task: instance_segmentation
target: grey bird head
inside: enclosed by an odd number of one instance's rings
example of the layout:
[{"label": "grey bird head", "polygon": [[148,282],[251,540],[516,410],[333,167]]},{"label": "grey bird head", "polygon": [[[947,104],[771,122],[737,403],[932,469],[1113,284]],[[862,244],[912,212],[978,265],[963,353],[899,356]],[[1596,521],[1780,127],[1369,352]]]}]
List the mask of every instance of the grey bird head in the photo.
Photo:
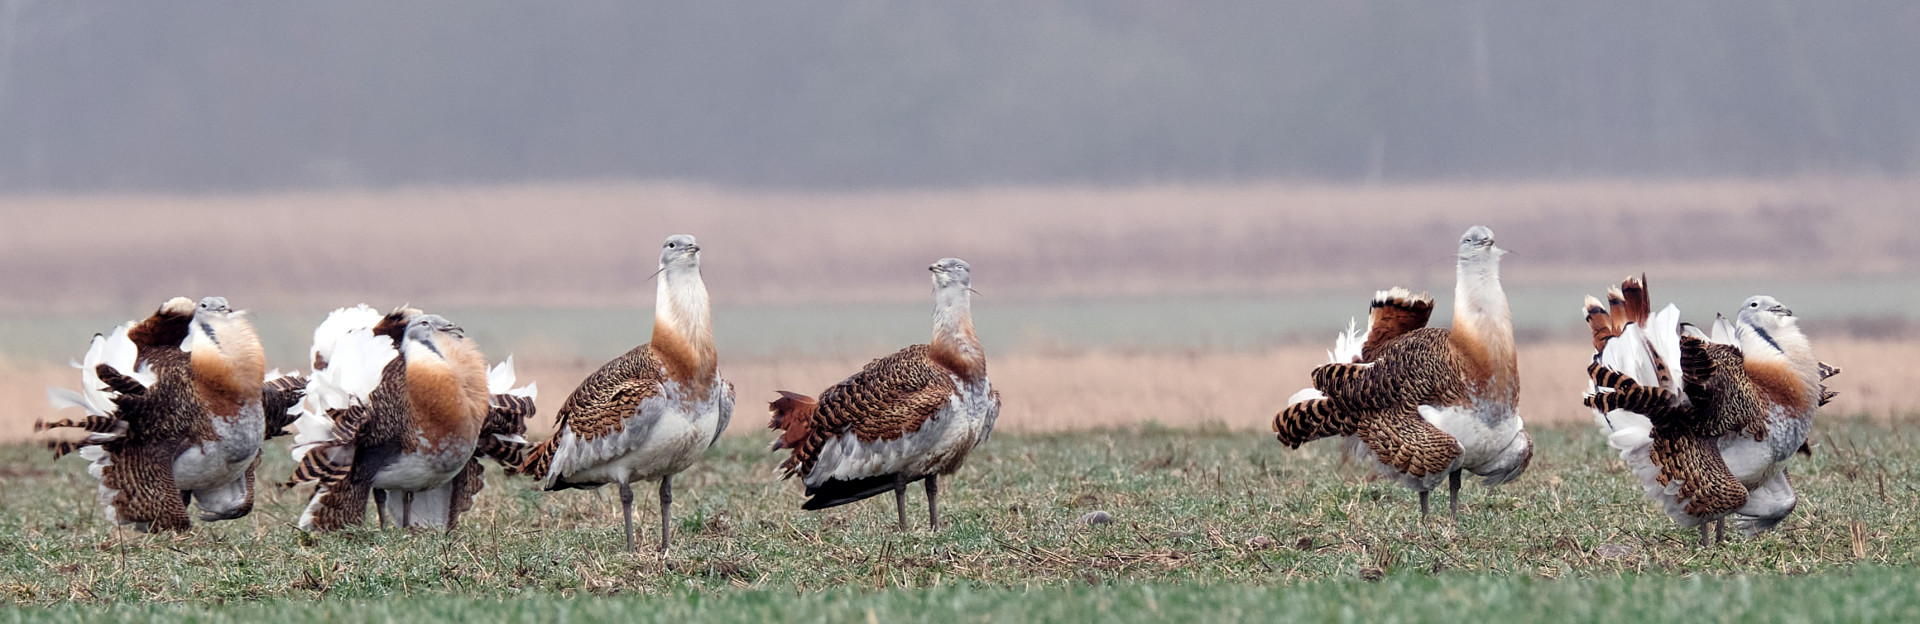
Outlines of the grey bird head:
[{"label": "grey bird head", "polygon": [[1467,230],[1460,240],[1459,255],[1461,259],[1495,258],[1507,252],[1495,246],[1495,240],[1493,232],[1488,227],[1476,225]]},{"label": "grey bird head", "polygon": [[221,313],[228,313],[232,311],[226,299],[222,297],[212,296],[201,299],[197,305],[196,309],[196,313],[206,313],[210,312]]},{"label": "grey bird head", "polygon": [[1757,328],[1770,333],[1775,333],[1795,323],[1793,312],[1771,296],[1761,295],[1748,298],[1743,304],[1737,318],[1741,324]]},{"label": "grey bird head", "polygon": [[965,262],[956,258],[944,258],[929,266],[935,288],[954,285],[964,288],[970,286],[970,266]]},{"label": "grey bird head", "polygon": [[420,314],[411,319],[406,330],[407,339],[431,345],[434,334],[440,332],[444,332],[458,338],[464,337],[463,329],[437,314]]},{"label": "grey bird head", "polygon": [[660,268],[663,270],[671,268],[698,268],[700,248],[692,235],[678,234],[668,237],[663,244],[660,259]]}]

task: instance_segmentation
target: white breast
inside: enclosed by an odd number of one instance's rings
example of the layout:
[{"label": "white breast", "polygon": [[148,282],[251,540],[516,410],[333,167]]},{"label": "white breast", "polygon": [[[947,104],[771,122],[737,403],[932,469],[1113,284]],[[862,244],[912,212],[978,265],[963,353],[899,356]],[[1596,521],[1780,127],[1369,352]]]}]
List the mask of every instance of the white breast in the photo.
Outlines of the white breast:
[{"label": "white breast", "polygon": [[473,452],[474,443],[465,445],[453,444],[436,447],[426,447],[422,452],[404,453],[375,473],[372,486],[378,489],[404,491],[417,491],[435,488],[447,482],[464,469]]}]

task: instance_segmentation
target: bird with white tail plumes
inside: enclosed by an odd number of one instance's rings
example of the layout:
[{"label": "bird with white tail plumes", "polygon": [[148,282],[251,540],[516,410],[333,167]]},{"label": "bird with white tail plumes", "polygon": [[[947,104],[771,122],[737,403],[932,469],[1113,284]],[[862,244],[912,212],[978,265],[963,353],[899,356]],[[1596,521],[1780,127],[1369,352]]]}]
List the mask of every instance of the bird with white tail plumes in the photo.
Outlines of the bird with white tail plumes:
[{"label": "bird with white tail plumes", "polygon": [[466,478],[490,409],[485,359],[460,327],[439,316],[404,307],[377,319],[363,306],[336,311],[315,333],[314,371],[309,379],[293,451],[300,465],[289,484],[310,481],[318,483],[298,523],[302,529],[324,531],[363,523],[369,497],[375,501],[383,526],[391,515],[401,527],[453,528],[460,506],[459,496],[479,489]]},{"label": "bird with white tail plumes", "polygon": [[1477,225],[1466,232],[1459,243],[1454,314],[1451,328],[1426,328],[1433,309],[1433,299],[1397,288],[1375,294],[1365,334],[1352,325],[1337,337],[1330,363],[1312,371],[1313,386],[1296,393],[1272,423],[1278,439],[1292,448],[1323,437],[1348,437],[1358,442],[1351,447],[1376,466],[1379,472],[1417,491],[1423,518],[1428,512],[1428,493],[1444,479],[1449,482],[1449,510],[1456,513],[1463,471],[1482,476],[1485,484],[1492,487],[1519,477],[1532,459],[1532,443],[1517,412],[1519,376],[1509,305],[1499,280],[1499,258],[1506,252],[1496,246],[1490,229]]},{"label": "bird with white tail plumes", "polygon": [[200,508],[202,521],[233,519],[250,513],[254,500],[254,477],[266,425],[263,409],[264,353],[245,312],[231,310],[223,297],[207,297],[196,304],[185,298],[170,299],[146,320],[123,325],[107,336],[96,336],[83,360],[81,392],[51,387],[48,397],[55,408],[78,407],[88,415],[80,419],[36,423],[36,430],[78,427],[89,434],[81,440],[49,442],[58,456],[77,449],[91,464],[89,472],[100,479],[99,498],[111,522],[144,531],[185,530],[191,525],[186,510],[190,503]]},{"label": "bird with white tail plumes", "polygon": [[1606,304],[1590,296],[1583,305],[1596,350],[1583,403],[1594,411],[1595,422],[1647,492],[1681,527],[1699,527],[1701,544],[1707,545],[1711,525],[1715,542],[1723,539],[1729,515],[1750,535],[1771,528],[1786,518],[1798,503],[1785,466],[1796,451],[1809,452],[1805,441],[1815,412],[1835,395],[1822,382],[1839,371],[1818,361],[1791,311],[1770,296],[1748,298],[1735,319],[1717,318],[1710,333],[1680,322],[1680,312],[1673,304],[1653,314],[1643,275],[1610,288]]}]

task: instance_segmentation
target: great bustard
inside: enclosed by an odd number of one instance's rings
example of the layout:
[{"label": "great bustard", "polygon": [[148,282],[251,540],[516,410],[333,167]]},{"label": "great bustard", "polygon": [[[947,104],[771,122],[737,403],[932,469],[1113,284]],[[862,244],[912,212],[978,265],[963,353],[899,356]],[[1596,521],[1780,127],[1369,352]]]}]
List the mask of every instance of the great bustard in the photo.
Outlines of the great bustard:
[{"label": "great bustard", "polygon": [[627,550],[634,548],[631,482],[659,479],[661,553],[669,547],[672,477],[693,465],[715,442],[730,420],[734,401],[733,387],[719,376],[712,335],[710,303],[700,272],[700,248],[691,235],[674,235],[664,241],[659,262],[656,308],[652,340],[605,364],[582,382],[558,411],[554,436],[532,448],[519,471],[536,478],[541,488],[548,491],[616,485],[619,489]]},{"label": "great bustard", "polygon": [[791,454],[780,466],[788,477],[800,476],[809,497],[802,509],[815,510],[851,503],[889,491],[894,491],[900,529],[906,529],[905,492],[907,485],[924,479],[930,527],[938,528],[937,494],[939,477],[957,472],[972,449],[988,439],[1001,403],[987,376],[986,359],[970,318],[970,265],[950,257],[931,265],[935,304],[932,343],[912,346],[873,362],[851,377],[822,392],[817,399],[789,392],[771,404],[771,428],[782,431],[771,450],[790,449]]},{"label": "great bustard", "polygon": [[185,509],[190,501],[200,509],[203,522],[236,518],[251,512],[255,490],[254,475],[266,426],[262,403],[265,358],[257,336],[244,312],[232,311],[223,297],[207,297],[197,304],[183,297],[169,300],[147,319],[117,327],[110,336],[96,336],[82,363],[82,392],[50,387],[48,396],[55,408],[78,407],[89,415],[79,420],[36,423],[36,430],[79,427],[90,434],[79,442],[52,442],[56,457],[78,448],[99,481],[99,499],[111,521],[141,530],[186,530],[191,525]]},{"label": "great bustard", "polygon": [[1817,361],[1792,312],[1769,296],[1748,298],[1735,320],[1717,319],[1710,334],[1680,322],[1678,308],[1671,305],[1654,314],[1643,278],[1630,278],[1610,290],[1607,305],[1589,296],[1584,305],[1597,353],[1589,369],[1591,384],[1583,403],[1593,409],[1598,426],[1654,500],[1682,527],[1700,527],[1702,546],[1707,543],[1709,525],[1715,525],[1714,539],[1724,539],[1726,517],[1735,514],[1748,534],[1771,529],[1792,512],[1797,500],[1788,478],[1787,463],[1796,450],[1806,450],[1806,438],[1816,409],[1834,396],[1822,383],[1839,370]]},{"label": "great bustard", "polygon": [[322,323],[327,336],[316,330],[316,365],[326,364],[310,376],[293,452],[301,463],[290,483],[319,482],[298,524],[305,530],[331,530],[363,523],[368,499],[379,491],[381,518],[396,517],[398,525],[453,528],[454,495],[470,493],[464,479],[490,409],[485,358],[461,329],[440,316],[402,308],[365,327],[364,307],[336,311],[335,316],[352,322]]},{"label": "great bustard", "polygon": [[1366,333],[1351,327],[1337,338],[1331,362],[1312,371],[1313,387],[1297,393],[1272,423],[1280,441],[1293,448],[1324,436],[1353,436],[1361,443],[1355,446],[1382,473],[1417,491],[1423,518],[1428,511],[1428,494],[1443,478],[1449,480],[1449,510],[1456,513],[1462,471],[1483,476],[1485,485],[1494,486],[1519,477],[1532,458],[1532,443],[1515,408],[1520,384],[1509,307],[1499,280],[1499,250],[1489,229],[1477,225],[1466,232],[1459,244],[1454,312],[1451,329],[1425,328],[1433,309],[1432,299],[1397,288],[1375,294]]}]

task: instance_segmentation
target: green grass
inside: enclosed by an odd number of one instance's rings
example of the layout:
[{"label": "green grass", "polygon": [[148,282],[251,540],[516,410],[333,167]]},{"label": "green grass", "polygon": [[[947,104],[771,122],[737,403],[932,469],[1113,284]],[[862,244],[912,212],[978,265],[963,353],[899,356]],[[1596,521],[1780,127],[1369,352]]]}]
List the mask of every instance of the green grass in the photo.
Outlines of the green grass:
[{"label": "green grass", "polygon": [[582,600],[552,594],[500,600],[439,596],[377,601],[283,602],[212,609],[190,605],[122,605],[105,609],[77,606],[14,613],[11,621],[59,622],[116,621],[286,622],[290,624],[371,621],[422,622],[860,622],[1052,622],[1265,621],[1282,614],[1288,621],[1459,622],[1470,612],[1479,621],[1623,622],[1660,621],[1767,623],[1771,622],[1906,621],[1920,620],[1920,572],[1874,568],[1851,573],[1804,577],[1673,578],[1644,575],[1577,581],[1549,581],[1527,577],[1396,575],[1372,583],[1356,580],[1331,580],[1291,586],[1181,585],[1060,586],[1028,590],[955,586],[863,592],[746,591],[717,594],[683,592],[661,597],[627,596]]},{"label": "green grass", "polygon": [[[1343,464],[1331,444],[1289,452],[1259,432],[1148,429],[1047,435],[996,435],[943,490],[943,530],[896,533],[887,497],[825,512],[802,512],[797,484],[776,480],[762,438],[732,437],[676,482],[675,549],[668,557],[620,552],[617,502],[611,491],[544,494],[496,475],[460,531],[450,534],[365,530],[310,536],[291,527],[304,491],[267,492],[252,517],[200,526],[187,535],[142,535],[108,530],[92,498],[93,484],[77,458],[50,464],[41,448],[0,446],[0,598],[9,605],[54,607],[13,613],[29,619],[169,619],[206,611],[231,619],[308,619],[480,615],[544,621],[564,608],[585,619],[666,619],[668,613],[744,621],[777,611],[804,620],[843,621],[872,609],[882,621],[1065,618],[1106,608],[1121,617],[1145,617],[1157,608],[1182,618],[1278,611],[1323,620],[1429,617],[1408,604],[1458,605],[1521,617],[1551,612],[1591,619],[1671,617],[1709,607],[1856,619],[1912,619],[1916,598],[1886,593],[1917,581],[1920,447],[1909,426],[1830,418],[1817,428],[1815,457],[1794,464],[1801,506],[1779,530],[1704,550],[1646,502],[1619,463],[1588,428],[1540,428],[1536,461],[1522,480],[1491,491],[1469,483],[1458,518],[1419,519],[1412,493]],[[277,445],[261,471],[263,482],[282,479],[292,468]],[[651,497],[640,496],[642,542],[657,539]],[[1086,527],[1075,520],[1096,508],[1114,514],[1113,524]],[[924,523],[925,507],[916,487],[909,513]]]}]

